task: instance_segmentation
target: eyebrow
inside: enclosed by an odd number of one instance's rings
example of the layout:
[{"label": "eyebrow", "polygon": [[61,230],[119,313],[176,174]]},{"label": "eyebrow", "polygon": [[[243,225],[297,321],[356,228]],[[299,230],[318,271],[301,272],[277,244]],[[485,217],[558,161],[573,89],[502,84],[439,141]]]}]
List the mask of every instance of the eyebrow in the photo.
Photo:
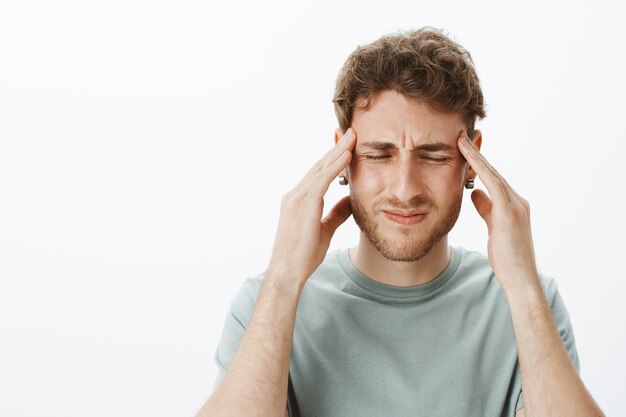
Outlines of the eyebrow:
[{"label": "eyebrow", "polygon": [[[439,142],[434,142],[421,145],[415,148],[414,151],[436,152],[439,151],[452,151],[453,147],[445,143]],[[370,141],[371,142],[362,143],[358,145],[358,147],[381,151],[399,149],[395,144],[390,142]]]}]

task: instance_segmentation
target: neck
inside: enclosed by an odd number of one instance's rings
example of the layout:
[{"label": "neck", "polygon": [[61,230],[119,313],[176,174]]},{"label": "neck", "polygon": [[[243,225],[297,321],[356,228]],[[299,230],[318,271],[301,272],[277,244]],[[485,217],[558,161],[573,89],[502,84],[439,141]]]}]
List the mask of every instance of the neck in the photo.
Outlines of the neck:
[{"label": "neck", "polygon": [[349,257],[356,268],[367,277],[379,283],[393,286],[406,287],[426,284],[442,273],[449,264],[451,255],[446,234],[424,257],[416,261],[410,262],[391,261],[383,256],[361,232],[360,240],[358,246],[349,249]]}]

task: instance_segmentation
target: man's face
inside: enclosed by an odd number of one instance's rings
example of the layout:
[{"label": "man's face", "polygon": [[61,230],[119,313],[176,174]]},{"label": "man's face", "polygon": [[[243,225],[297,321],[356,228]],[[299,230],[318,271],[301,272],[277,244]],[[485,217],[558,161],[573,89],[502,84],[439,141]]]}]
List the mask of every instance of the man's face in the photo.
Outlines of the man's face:
[{"label": "man's face", "polygon": [[[394,261],[417,261],[428,253],[436,243],[450,231],[458,218],[461,206],[465,179],[474,177],[473,171],[466,172],[467,163],[458,149],[457,141],[460,131],[466,129],[461,113],[435,113],[424,104],[408,101],[401,95],[388,89],[374,97],[372,106],[367,112],[358,111],[353,115],[352,128],[356,131],[357,140],[351,162],[347,168],[350,187],[350,195],[354,219],[364,235],[385,258]],[[384,213],[392,211],[405,214],[424,213],[420,220],[411,224],[402,224],[391,219]],[[373,146],[375,142],[389,144]],[[480,137],[475,143],[480,147]]]}]

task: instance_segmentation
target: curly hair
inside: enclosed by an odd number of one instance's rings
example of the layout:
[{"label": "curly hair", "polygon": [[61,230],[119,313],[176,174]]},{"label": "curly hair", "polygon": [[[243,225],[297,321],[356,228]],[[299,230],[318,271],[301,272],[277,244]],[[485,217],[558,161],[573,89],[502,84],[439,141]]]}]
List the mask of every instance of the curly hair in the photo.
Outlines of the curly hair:
[{"label": "curly hair", "polygon": [[483,119],[486,115],[482,92],[470,53],[461,46],[450,39],[442,30],[427,26],[410,32],[403,30],[386,35],[371,43],[363,46],[359,45],[348,57],[338,75],[333,100],[336,115],[342,132],[349,128],[355,110],[369,110],[373,95],[384,90],[395,90],[406,98],[427,104],[434,111],[448,113],[462,113],[466,125],[468,134],[472,138],[476,118]]}]

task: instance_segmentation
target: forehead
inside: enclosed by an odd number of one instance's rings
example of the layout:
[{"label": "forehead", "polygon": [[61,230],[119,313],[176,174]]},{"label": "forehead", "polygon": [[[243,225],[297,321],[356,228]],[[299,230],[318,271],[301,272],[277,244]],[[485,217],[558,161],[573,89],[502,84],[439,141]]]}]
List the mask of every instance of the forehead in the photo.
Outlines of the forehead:
[{"label": "forehead", "polygon": [[456,148],[456,140],[461,130],[466,129],[464,121],[461,113],[444,113],[436,112],[423,103],[408,100],[398,93],[391,90],[386,90],[372,97],[371,107],[367,111],[357,110],[353,113],[352,127],[357,133],[357,144],[375,140],[395,143],[398,147],[411,149],[420,145],[435,142],[447,143]]}]

